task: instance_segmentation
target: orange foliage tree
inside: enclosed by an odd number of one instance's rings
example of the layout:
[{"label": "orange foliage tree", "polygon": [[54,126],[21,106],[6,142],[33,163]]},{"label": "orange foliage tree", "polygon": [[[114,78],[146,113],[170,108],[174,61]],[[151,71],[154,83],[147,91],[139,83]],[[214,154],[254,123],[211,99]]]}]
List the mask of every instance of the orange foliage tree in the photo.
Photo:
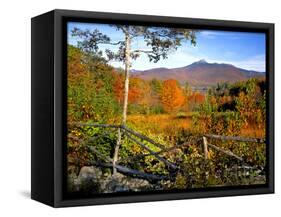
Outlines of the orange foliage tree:
[{"label": "orange foliage tree", "polygon": [[[128,97],[128,102],[131,103],[138,103],[142,104],[142,102],[147,94],[149,94],[149,90],[148,89],[149,85],[143,80],[139,78],[135,77],[132,77],[130,80],[129,87],[130,85],[130,91]],[[115,96],[117,100],[120,104],[123,103],[124,97],[124,76],[121,74],[119,74],[116,79],[114,85],[114,90]]]},{"label": "orange foliage tree", "polygon": [[133,77],[130,80],[130,82],[129,86],[130,90],[128,96],[128,102],[131,103],[137,103],[139,101],[143,94],[142,91],[142,82],[140,78]]},{"label": "orange foliage tree", "polygon": [[163,82],[163,87],[161,93],[161,101],[163,105],[165,111],[170,113],[175,111],[177,110],[183,105],[185,98],[181,88],[179,86],[176,80],[171,79]]},{"label": "orange foliage tree", "polygon": [[186,98],[186,104],[189,106],[187,106],[189,111],[191,111],[199,105],[204,103],[205,99],[205,95],[204,95],[199,92],[191,92]]},{"label": "orange foliage tree", "polygon": [[124,79],[122,75],[120,74],[119,73],[116,77],[113,89],[115,96],[115,97],[117,100],[119,104],[121,104],[124,97]]}]

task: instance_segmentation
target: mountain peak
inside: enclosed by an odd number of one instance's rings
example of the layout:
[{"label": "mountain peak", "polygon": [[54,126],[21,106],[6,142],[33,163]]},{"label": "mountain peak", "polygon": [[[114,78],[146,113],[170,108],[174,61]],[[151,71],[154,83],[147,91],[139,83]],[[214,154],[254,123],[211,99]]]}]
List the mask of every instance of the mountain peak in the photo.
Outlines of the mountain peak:
[{"label": "mountain peak", "polygon": [[209,64],[205,59],[201,59],[198,61],[196,61],[192,63],[189,65],[185,66],[185,68],[190,68],[188,69],[195,67],[201,66],[202,65],[207,66]]},{"label": "mountain peak", "polygon": [[203,64],[208,63],[205,59],[201,59],[198,61],[193,63],[199,64]]},{"label": "mountain peak", "polygon": [[263,73],[259,73],[254,71],[250,71],[243,69],[235,67],[235,66],[223,63],[208,63],[206,60],[202,59],[198,61],[186,66],[177,68],[156,68],[144,71],[135,75],[138,76],[146,80],[150,80],[156,78],[160,80],[175,79],[179,81],[179,82],[183,82],[188,81],[191,85],[196,86],[210,86],[215,85],[219,82],[229,82],[231,83],[239,81],[246,80],[252,77],[263,77],[266,75]]}]

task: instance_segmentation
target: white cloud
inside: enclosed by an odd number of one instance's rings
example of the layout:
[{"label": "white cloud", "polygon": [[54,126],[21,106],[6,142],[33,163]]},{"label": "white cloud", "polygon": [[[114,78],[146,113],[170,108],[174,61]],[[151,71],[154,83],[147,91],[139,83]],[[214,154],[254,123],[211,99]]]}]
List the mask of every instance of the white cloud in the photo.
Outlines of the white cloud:
[{"label": "white cloud", "polygon": [[198,56],[187,51],[181,50],[180,49],[175,52],[173,52],[169,54],[167,59],[162,59],[156,63],[150,62],[146,55],[142,55],[140,58],[133,62],[132,67],[132,68],[142,70],[146,70],[146,69],[162,67],[169,68],[173,68],[182,67],[190,64],[203,58],[204,57]]},{"label": "white cloud", "polygon": [[244,61],[240,61],[236,62],[236,65],[239,67],[246,69],[258,71],[263,72],[265,72],[266,68],[266,63],[265,56],[263,55],[258,55]]},{"label": "white cloud", "polygon": [[224,31],[220,31],[216,30],[212,31],[206,30],[208,31],[204,30],[200,32],[200,35],[203,37],[210,39],[214,39],[221,36],[226,36],[230,39],[232,39],[236,40],[241,38],[241,35],[245,34],[249,34],[247,33],[240,32]]},{"label": "white cloud", "polygon": [[214,60],[208,60],[212,62],[223,63],[231,64],[237,67],[248,70],[252,70],[261,72],[265,72],[266,68],[266,64],[265,55],[257,55],[250,58],[244,60],[238,61],[232,61]]},{"label": "white cloud", "polygon": [[[143,55],[135,61],[133,61],[132,66],[133,69],[142,70],[161,67],[169,68],[173,68],[182,67],[188,65],[201,59],[205,59],[207,62],[214,63],[222,63],[231,64],[237,67],[248,70],[252,70],[261,72],[265,72],[266,66],[265,55],[257,55],[247,59],[238,61],[229,61],[222,59],[214,59],[196,52],[192,52],[195,50],[189,49],[190,50],[184,49],[180,49],[175,52],[168,55],[168,59],[158,61],[157,63],[149,62],[148,58],[144,55]],[[123,67],[123,64],[120,62],[111,62],[112,65],[116,67]]]},{"label": "white cloud", "polygon": [[213,31],[201,31],[200,34],[202,36],[210,39],[214,39],[216,36],[220,35],[219,32]]}]

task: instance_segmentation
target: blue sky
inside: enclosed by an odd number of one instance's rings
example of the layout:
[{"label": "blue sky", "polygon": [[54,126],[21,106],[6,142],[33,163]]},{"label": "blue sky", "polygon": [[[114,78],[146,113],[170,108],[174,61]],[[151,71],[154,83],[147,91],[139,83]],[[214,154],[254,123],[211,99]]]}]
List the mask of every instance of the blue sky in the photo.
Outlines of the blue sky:
[{"label": "blue sky", "polygon": [[[148,58],[143,54],[137,60],[132,62],[132,69],[143,70],[152,68],[161,67],[171,68],[182,67],[190,64],[201,59],[205,59],[207,62],[228,63],[244,69],[260,71],[265,72],[265,55],[266,51],[265,38],[265,33],[256,33],[236,32],[201,30],[197,34],[196,46],[192,46],[189,41],[183,43],[181,47],[168,55],[168,59],[158,61],[157,63],[149,62]],[[123,40],[124,36],[122,32],[106,24],[97,24],[70,22],[67,29],[68,33],[68,43],[76,46],[79,39],[71,36],[71,30],[75,27],[85,30],[87,29],[92,30],[97,29],[101,32],[108,35],[113,41]],[[146,48],[142,38],[136,38],[132,43],[132,49],[142,49]],[[118,46],[100,45],[100,50],[109,49],[114,51],[118,49]],[[115,67],[123,67],[122,62],[112,61],[109,63]]]}]

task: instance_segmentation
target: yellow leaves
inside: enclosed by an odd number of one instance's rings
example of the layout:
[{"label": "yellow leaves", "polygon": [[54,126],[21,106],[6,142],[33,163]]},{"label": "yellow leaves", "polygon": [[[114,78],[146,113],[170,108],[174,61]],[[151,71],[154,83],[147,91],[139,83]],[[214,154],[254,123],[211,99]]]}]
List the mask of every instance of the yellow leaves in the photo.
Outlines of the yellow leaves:
[{"label": "yellow leaves", "polygon": [[178,173],[176,177],[175,184],[175,186],[174,187],[178,189],[186,189],[187,181],[186,182],[186,177],[184,176],[180,173]]},{"label": "yellow leaves", "polygon": [[131,147],[131,151],[136,154],[140,154],[142,151],[143,150],[139,145],[135,144]]}]

